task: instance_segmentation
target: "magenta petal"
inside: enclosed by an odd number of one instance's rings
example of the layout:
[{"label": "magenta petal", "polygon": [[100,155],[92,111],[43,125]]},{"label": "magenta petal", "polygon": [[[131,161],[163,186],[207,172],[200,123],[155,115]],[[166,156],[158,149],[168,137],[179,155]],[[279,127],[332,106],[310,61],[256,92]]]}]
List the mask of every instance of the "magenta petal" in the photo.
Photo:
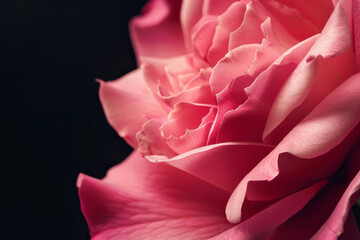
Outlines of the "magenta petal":
[{"label": "magenta petal", "polygon": [[123,163],[111,169],[103,180],[99,180],[83,175],[79,175],[78,184],[82,210],[87,221],[93,239],[196,239],[205,239],[215,236],[231,227],[223,215],[223,209],[225,205],[227,194],[167,164],[152,164],[135,152]]},{"label": "magenta petal", "polygon": [[[137,144],[136,137],[136,133],[141,129],[143,124],[147,121],[149,116],[165,116],[159,104],[154,99],[148,90],[144,80],[142,71],[140,69],[134,71],[115,81],[107,82],[100,81],[99,96],[107,119],[110,124],[118,133],[122,137],[131,145],[136,148]],[[129,114],[130,111],[133,114]]]},{"label": "magenta petal", "polygon": [[184,47],[182,31],[180,23],[180,13],[181,1],[175,0],[152,0],[143,8],[143,15],[133,18],[130,24],[130,31],[135,50],[139,62],[139,57],[145,56],[152,57],[167,58],[177,56],[185,53],[185,47]]},{"label": "magenta petal", "polygon": [[352,9],[353,15],[353,19],[354,27],[353,25],[354,30],[354,34],[355,50],[356,57],[357,63],[357,69],[360,70],[360,2],[359,0],[355,0],[351,2],[353,2]]}]

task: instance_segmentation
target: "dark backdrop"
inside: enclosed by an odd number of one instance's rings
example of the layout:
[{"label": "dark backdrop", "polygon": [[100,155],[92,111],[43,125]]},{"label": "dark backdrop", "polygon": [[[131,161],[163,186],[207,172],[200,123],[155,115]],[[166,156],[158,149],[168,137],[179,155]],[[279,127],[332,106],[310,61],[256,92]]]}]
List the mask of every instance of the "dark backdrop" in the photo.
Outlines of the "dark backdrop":
[{"label": "dark backdrop", "polygon": [[117,135],[106,122],[98,97],[98,83],[93,79],[98,78],[106,80],[115,79],[137,67],[128,35],[128,22],[131,17],[138,14],[145,0],[122,1],[118,0],[32,0],[7,0],[1,2],[0,64],[1,68],[1,129],[0,136],[2,140],[1,148],[0,231],[2,239],[89,239],[88,229],[81,213],[76,186],[76,178],[80,172],[99,178],[103,177],[109,168],[123,160],[131,150]]}]

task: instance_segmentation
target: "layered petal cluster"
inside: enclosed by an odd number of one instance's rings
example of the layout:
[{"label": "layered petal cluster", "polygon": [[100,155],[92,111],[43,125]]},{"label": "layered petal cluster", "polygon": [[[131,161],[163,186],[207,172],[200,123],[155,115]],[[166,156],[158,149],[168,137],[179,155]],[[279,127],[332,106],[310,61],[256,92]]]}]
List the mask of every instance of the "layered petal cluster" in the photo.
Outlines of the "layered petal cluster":
[{"label": "layered petal cluster", "polygon": [[360,233],[350,210],[360,195],[360,0],[305,0],[301,1],[281,0],[152,0],[145,6],[141,15],[134,18],[129,25],[139,68],[117,80],[109,82],[100,81],[100,97],[106,117],[114,129],[135,149],[125,162],[110,170],[102,181],[83,175],[79,176],[78,185],[82,208],[93,239],[260,239],[360,239]]}]

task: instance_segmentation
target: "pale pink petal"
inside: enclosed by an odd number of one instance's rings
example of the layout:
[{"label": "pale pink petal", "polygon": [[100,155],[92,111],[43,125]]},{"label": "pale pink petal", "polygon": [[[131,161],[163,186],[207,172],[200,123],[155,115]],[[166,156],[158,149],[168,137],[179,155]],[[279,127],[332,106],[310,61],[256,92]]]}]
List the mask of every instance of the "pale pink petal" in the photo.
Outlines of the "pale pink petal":
[{"label": "pale pink petal", "polygon": [[348,135],[360,121],[360,73],[352,77],[345,82],[326,98],[300,123],[284,138],[282,142],[247,175],[232,194],[227,207],[227,213],[228,219],[232,222],[238,222],[241,218],[241,211],[245,197],[250,200],[260,200],[273,199],[290,193],[308,185],[317,180],[328,176],[338,169],[347,153],[357,136],[359,129],[358,127],[349,135]]},{"label": "pale pink petal", "polygon": [[[332,58],[346,52],[349,48],[351,41],[350,31],[345,12],[342,7],[338,5],[318,39],[307,55],[289,78],[280,92],[271,109],[263,136],[266,142],[277,143],[295,124],[311,111],[313,107],[342,82],[354,73],[354,60],[352,52],[349,50],[346,54],[333,59],[326,60],[322,58]],[[289,116],[290,113],[300,106],[302,107],[292,114],[295,116]],[[272,136],[267,136],[273,131]],[[278,130],[274,131],[278,126]],[[287,121],[283,122],[288,117]]]},{"label": "pale pink petal", "polygon": [[[314,195],[326,185],[326,180],[323,180],[297,192],[277,201],[273,204],[264,210],[258,213],[245,221],[238,224],[230,229],[219,235],[211,239],[214,240],[241,240],[268,239],[274,230],[303,208]],[[291,237],[286,239],[293,239],[291,235]],[[300,228],[302,226],[297,226]],[[280,240],[280,238],[276,239]]]},{"label": "pale pink petal", "polygon": [[[192,66],[188,56],[184,55],[176,58],[168,59],[143,58],[142,60],[144,63],[141,67],[144,73],[144,77],[147,84],[153,96],[161,106],[168,115],[172,109],[166,104],[160,96],[161,95],[169,96],[170,95],[177,94],[180,90],[180,85],[178,75],[180,75],[192,73]],[[160,90],[163,93],[159,93]]]},{"label": "pale pink petal", "polygon": [[163,101],[171,107],[173,108],[176,103],[181,102],[187,102],[194,103],[207,104],[214,105],[216,102],[214,97],[211,92],[210,86],[208,85],[202,85],[204,86],[199,86],[177,93],[179,94],[167,96],[162,93],[161,90],[159,91],[160,97]]},{"label": "pale pink petal", "polygon": [[144,56],[152,57],[167,58],[177,56],[185,53],[184,43],[180,21],[180,13],[181,1],[177,0],[152,0],[144,7],[142,15],[133,18],[130,24],[130,31],[132,40],[138,61],[142,61],[138,58]]},{"label": "pale pink petal", "polygon": [[165,162],[197,177],[205,181],[230,193],[231,193],[242,178],[264,157],[273,149],[273,147],[255,143],[244,143],[229,142],[225,143],[210,145],[188,151],[172,158],[167,158],[155,156],[149,156],[146,158],[153,162]]},{"label": "pale pink petal", "polygon": [[[174,151],[179,154],[192,150],[192,149],[201,147],[207,144],[209,132],[211,127],[213,123],[213,119],[215,118],[216,110],[212,107],[206,116],[203,117],[200,124],[196,128],[192,129],[186,129],[185,133],[181,136],[177,136],[171,135],[163,139],[170,148]],[[162,127],[161,130],[165,130]]]},{"label": "pale pink petal", "polygon": [[[136,133],[141,129],[143,124],[148,120],[149,116],[165,116],[159,104],[154,99],[148,90],[144,80],[142,71],[138,69],[115,81],[107,82],[100,81],[99,96],[107,119],[110,124],[118,133],[122,137],[131,145],[136,148],[137,144],[136,137]],[[133,114],[129,114],[130,111]]]},{"label": "pale pink petal", "polygon": [[138,152],[144,156],[149,155],[164,155],[170,157],[174,156],[177,154],[172,150],[168,147],[168,146],[163,140],[161,136],[160,130],[159,130],[162,125],[164,120],[156,119],[151,119],[146,122],[136,136],[138,144]]},{"label": "pale pink petal", "polygon": [[199,126],[201,122],[203,117],[204,117],[209,113],[211,106],[207,105],[190,103],[185,102],[181,102],[174,105],[174,110],[170,113],[168,117],[169,121],[167,121],[161,128],[163,138],[169,138],[170,136],[179,137],[185,134],[186,130],[190,130],[195,129]]},{"label": "pale pink petal", "polygon": [[212,74],[210,78],[210,85],[213,93],[215,94],[221,92],[231,80],[237,77],[246,73],[250,66],[255,56],[256,51],[260,44],[250,44],[248,45],[241,46],[232,50],[227,53],[225,57],[218,62],[215,66]]},{"label": "pale pink petal", "polygon": [[223,210],[228,194],[192,176],[164,163],[154,164],[141,157],[138,153],[133,153],[125,162],[111,169],[103,180],[99,180],[83,175],[79,175],[78,184],[82,210],[88,223],[92,239],[157,239],[161,240],[176,239],[205,239],[215,236],[231,227],[223,215]]},{"label": "pale pink petal", "polygon": [[191,130],[187,130],[183,135],[179,137],[171,136],[166,139],[165,140],[166,144],[174,151],[179,154],[186,152],[192,149],[201,147],[206,145],[209,132],[212,125],[212,121],[202,125],[195,129]]},{"label": "pale pink petal", "polygon": [[185,91],[196,87],[205,85],[209,85],[210,77],[212,73],[212,69],[210,68],[206,68],[208,69],[201,69],[198,74],[184,85],[183,90]]},{"label": "pale pink petal", "polygon": [[219,16],[219,24],[216,28],[213,41],[208,53],[207,59],[210,65],[213,66],[222,58],[225,56],[228,51],[229,40],[231,32],[235,31],[239,27],[243,20],[246,8],[246,5],[242,2],[234,2],[226,11],[226,12]]}]

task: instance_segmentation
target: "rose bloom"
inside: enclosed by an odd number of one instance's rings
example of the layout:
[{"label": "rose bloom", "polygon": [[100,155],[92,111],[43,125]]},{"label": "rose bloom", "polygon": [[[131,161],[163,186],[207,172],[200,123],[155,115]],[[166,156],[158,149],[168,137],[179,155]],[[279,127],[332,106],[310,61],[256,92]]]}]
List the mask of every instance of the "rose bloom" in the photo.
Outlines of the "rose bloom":
[{"label": "rose bloom", "polygon": [[276,240],[301,239],[360,239],[360,235],[351,208],[360,195],[360,62],[360,0],[304,0],[300,1],[286,0],[152,0],[144,8],[142,14],[131,21],[130,28],[139,68],[115,81],[100,83],[100,97],[108,122],[135,150],[124,162],[110,169],[103,181],[84,175],[79,175],[78,184],[82,209],[93,239],[269,239]]}]

